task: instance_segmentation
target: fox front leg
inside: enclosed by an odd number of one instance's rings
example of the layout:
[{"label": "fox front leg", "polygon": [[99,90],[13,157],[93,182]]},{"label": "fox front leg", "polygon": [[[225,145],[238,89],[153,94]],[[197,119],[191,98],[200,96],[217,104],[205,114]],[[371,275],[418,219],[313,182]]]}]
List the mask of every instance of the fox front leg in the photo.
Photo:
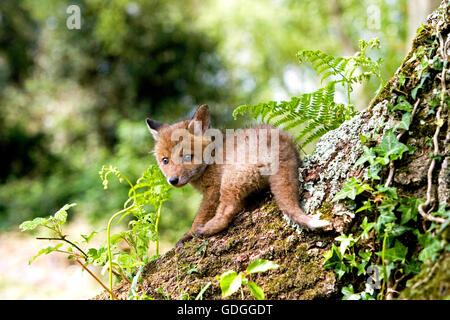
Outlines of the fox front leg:
[{"label": "fox front leg", "polygon": [[211,191],[204,194],[199,210],[195,218],[191,228],[181,239],[177,242],[176,247],[181,247],[184,243],[192,238],[195,232],[198,227],[205,224],[213,218],[217,210],[219,199],[218,194],[219,192],[215,190],[211,190]]},{"label": "fox front leg", "polygon": [[235,215],[237,213],[242,209],[241,203],[239,202],[233,203],[229,203],[221,201],[217,209],[215,216],[205,224],[198,226],[195,231],[195,235],[200,237],[209,236],[217,233],[223,230],[228,226]]}]

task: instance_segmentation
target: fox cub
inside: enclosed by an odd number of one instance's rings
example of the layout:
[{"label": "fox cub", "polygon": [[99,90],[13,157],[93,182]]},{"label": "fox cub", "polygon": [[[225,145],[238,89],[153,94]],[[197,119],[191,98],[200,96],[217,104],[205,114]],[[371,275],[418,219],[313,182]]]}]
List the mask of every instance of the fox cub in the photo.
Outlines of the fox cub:
[{"label": "fox cub", "polygon": [[286,132],[267,125],[241,129],[224,136],[219,130],[210,128],[210,113],[207,105],[200,105],[192,119],[170,124],[166,124],[146,118],[146,123],[156,142],[154,152],[158,164],[168,183],[175,187],[181,187],[189,183],[203,194],[201,205],[190,230],[178,241],[177,247],[194,236],[210,236],[225,229],[237,213],[243,210],[243,201],[249,194],[269,187],[280,209],[298,224],[311,229],[321,228],[330,225],[329,222],[313,218],[305,214],[299,205],[298,196],[299,192],[298,175],[299,156],[291,138]]}]

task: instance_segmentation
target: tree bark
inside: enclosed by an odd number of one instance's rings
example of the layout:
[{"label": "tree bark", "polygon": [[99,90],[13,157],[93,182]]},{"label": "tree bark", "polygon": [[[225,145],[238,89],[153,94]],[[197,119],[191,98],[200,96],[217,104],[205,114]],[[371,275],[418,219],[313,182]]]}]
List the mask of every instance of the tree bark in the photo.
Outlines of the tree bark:
[{"label": "tree bark", "polygon": [[[255,281],[264,291],[266,299],[339,299],[342,287],[350,283],[360,287],[367,279],[363,277],[338,280],[334,272],[323,267],[323,253],[329,249],[341,232],[356,234],[366,213],[356,213],[351,204],[331,201],[344,182],[353,176],[365,180],[365,168],[354,168],[355,161],[363,154],[359,135],[380,137],[374,144],[380,143],[383,133],[397,125],[400,119],[398,114],[387,109],[399,95],[404,95],[410,103],[416,105],[416,112],[409,130],[400,138],[403,143],[416,147],[415,152],[395,161],[393,168],[386,167],[381,173],[385,180],[391,178],[391,186],[397,187],[398,193],[430,200],[426,208],[426,213],[442,204],[448,203],[450,185],[449,163],[450,159],[449,140],[449,108],[445,103],[433,109],[428,102],[436,95],[436,90],[447,96],[446,82],[450,81],[450,75],[444,66],[442,71],[430,70],[430,75],[417,92],[417,99],[412,98],[412,92],[418,85],[421,78],[417,75],[418,51],[431,48],[431,41],[440,44],[434,55],[447,58],[449,47],[449,1],[443,1],[440,8],[429,16],[424,28],[415,36],[411,50],[395,74],[372,102],[367,109],[344,123],[337,129],[329,132],[320,139],[313,154],[305,157],[299,170],[299,177],[301,184],[301,203],[306,213],[320,215],[322,219],[331,220],[333,226],[330,230],[314,231],[301,228],[290,221],[278,208],[269,193],[251,199],[245,211],[237,215],[228,229],[207,239],[193,239],[183,248],[171,250],[146,266],[142,274],[143,281],[137,287],[137,294],[145,294],[156,299],[180,299],[184,296],[195,297],[206,284],[212,283],[203,295],[203,299],[222,299],[221,291],[216,277],[228,270],[244,271],[249,263],[260,258],[272,260],[281,266],[277,269],[249,276],[249,281]],[[400,298],[441,298],[449,295],[448,252],[444,250],[431,272],[417,276],[417,281],[410,279],[410,286],[406,287],[404,278],[391,289],[400,292]],[[430,176],[432,144],[429,139],[436,134],[437,126],[440,126],[436,139],[441,161],[436,161]],[[115,295],[123,299],[127,299],[130,286],[128,282],[121,282],[113,288]],[[247,289],[235,294],[231,298],[254,299]],[[428,285],[437,281],[438,290],[422,290],[424,285]],[[109,295],[105,291],[95,299],[108,299]],[[188,272],[186,266],[195,266],[196,272]],[[399,80],[400,73],[406,77],[405,82]],[[399,294],[390,294],[391,299]],[[375,240],[369,239],[368,246]],[[412,252],[416,248],[408,247]]]}]

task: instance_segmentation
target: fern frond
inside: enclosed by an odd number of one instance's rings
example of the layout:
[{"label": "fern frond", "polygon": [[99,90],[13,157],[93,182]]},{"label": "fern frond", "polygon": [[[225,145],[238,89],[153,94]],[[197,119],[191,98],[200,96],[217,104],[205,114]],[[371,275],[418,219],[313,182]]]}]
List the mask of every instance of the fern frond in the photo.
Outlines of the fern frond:
[{"label": "fern frond", "polygon": [[[305,93],[298,97],[294,97],[289,101],[261,103],[256,105],[245,105],[237,107],[233,113],[234,118],[247,113],[256,119],[260,118],[264,122],[278,127],[282,127],[286,130],[295,130],[294,138],[296,142],[301,142],[306,145],[314,141],[330,130],[335,129],[346,120],[354,116],[354,107],[350,102],[350,93],[352,89],[352,84],[366,80],[373,74],[383,82],[379,64],[364,54],[368,48],[378,47],[379,41],[375,39],[369,42],[360,41],[360,51],[350,57],[334,57],[318,50],[301,50],[296,55],[301,62],[309,61],[314,69],[321,77],[321,82],[329,80],[325,86],[311,93]],[[341,84],[346,90],[349,105],[338,104],[334,101],[336,84]]]},{"label": "fern frond", "polygon": [[315,71],[320,75],[322,75],[321,80],[321,84],[325,80],[332,76],[342,77],[346,79],[345,70],[346,72],[346,67],[351,58],[337,57],[332,56],[324,53],[318,50],[314,51],[308,50],[302,50],[297,53],[297,57],[301,63],[302,62],[309,61],[312,65]]},{"label": "fern frond", "polygon": [[256,105],[245,105],[237,107],[232,114],[235,116],[247,113],[255,119],[259,118],[265,123],[269,123],[277,127],[281,127],[286,130],[292,130],[297,129],[294,137],[297,142],[302,141],[302,145],[307,145],[329,130],[333,129],[339,126],[351,113],[346,105],[342,104],[337,104],[334,102],[335,88],[335,82],[331,81],[323,88],[321,88],[314,92],[303,94],[299,97],[294,97],[289,101],[282,101],[278,104],[273,101]]}]

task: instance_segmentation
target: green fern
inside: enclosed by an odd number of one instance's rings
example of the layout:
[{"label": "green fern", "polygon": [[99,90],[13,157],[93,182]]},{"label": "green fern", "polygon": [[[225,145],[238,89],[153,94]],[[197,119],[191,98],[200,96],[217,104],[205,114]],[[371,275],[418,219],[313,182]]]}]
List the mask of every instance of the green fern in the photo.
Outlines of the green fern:
[{"label": "green fern", "polygon": [[[266,123],[288,130],[297,129],[294,137],[296,142],[300,142],[304,146],[316,140],[327,132],[340,126],[345,120],[349,119],[355,115],[354,107],[350,102],[350,93],[353,89],[351,85],[367,80],[373,75],[380,79],[383,85],[380,68],[381,59],[375,62],[369,57],[365,55],[367,48],[379,47],[379,41],[375,39],[369,42],[360,40],[360,51],[350,57],[334,57],[317,50],[313,51],[309,50],[299,51],[297,55],[300,62],[309,61],[315,70],[321,77],[321,82],[328,81],[326,85],[315,92],[303,94],[299,97],[292,97],[290,101],[260,103],[256,105],[242,105],[236,108],[233,113],[234,118],[247,113],[252,117]],[[336,85],[342,85],[347,93],[348,104],[339,104],[334,101]]]},{"label": "green fern", "polygon": [[295,141],[298,142],[302,141],[302,145],[307,145],[327,132],[336,128],[344,121],[351,118],[354,114],[353,108],[342,104],[338,104],[334,102],[335,82],[329,82],[326,86],[312,93],[303,94],[299,97],[294,97],[289,101],[283,101],[277,104],[274,100],[267,103],[261,103],[257,105],[244,105],[240,106],[234,110],[233,115],[235,119],[240,115],[248,113],[255,118],[260,118],[262,122],[271,124],[277,127],[281,127],[286,130],[290,130],[302,126],[302,128],[295,136]]}]

